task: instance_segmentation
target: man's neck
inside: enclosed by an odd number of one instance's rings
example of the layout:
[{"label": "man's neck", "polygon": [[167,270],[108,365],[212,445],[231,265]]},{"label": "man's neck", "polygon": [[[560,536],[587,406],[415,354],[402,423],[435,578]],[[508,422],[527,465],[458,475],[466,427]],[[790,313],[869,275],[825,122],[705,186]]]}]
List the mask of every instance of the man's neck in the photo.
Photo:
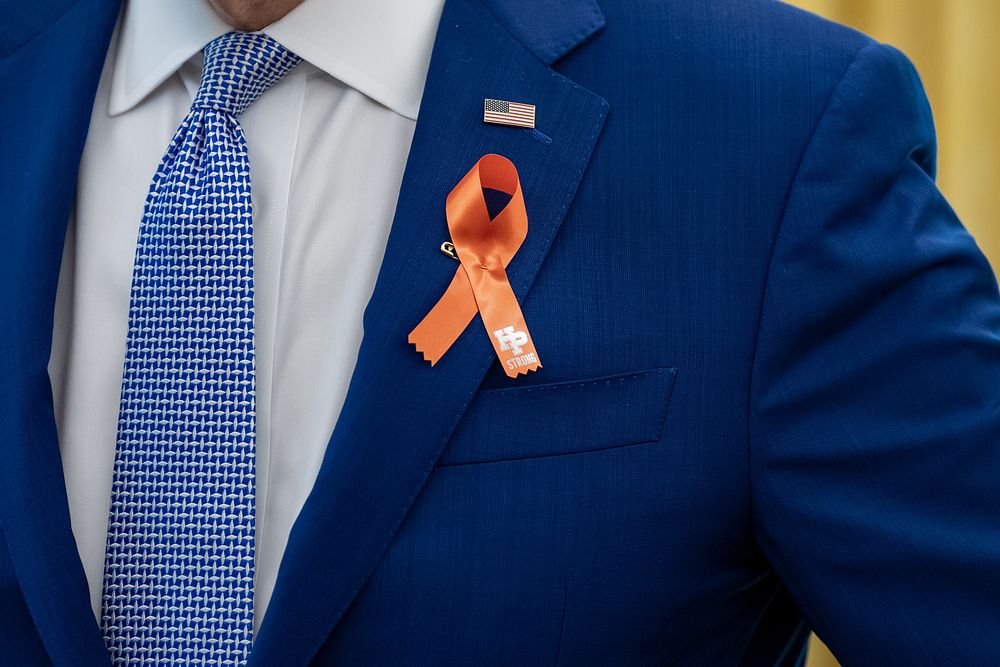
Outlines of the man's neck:
[{"label": "man's neck", "polygon": [[305,0],[210,0],[210,4],[223,19],[237,30],[250,32],[260,30],[280,19],[301,4]]}]

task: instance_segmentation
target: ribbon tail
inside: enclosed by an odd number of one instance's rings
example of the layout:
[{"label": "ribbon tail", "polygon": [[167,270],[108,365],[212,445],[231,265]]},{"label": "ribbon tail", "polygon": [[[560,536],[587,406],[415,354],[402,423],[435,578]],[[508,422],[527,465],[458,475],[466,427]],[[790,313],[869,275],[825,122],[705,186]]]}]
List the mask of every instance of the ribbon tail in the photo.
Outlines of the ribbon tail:
[{"label": "ribbon tail", "polygon": [[474,281],[470,281],[473,285],[471,290],[477,302],[478,309],[497,356],[506,375],[511,378],[542,368],[541,363],[517,299],[502,267],[495,267],[490,271],[484,271]]},{"label": "ribbon tail", "polygon": [[442,297],[413,330],[408,334],[408,340],[431,366],[434,366],[473,320],[477,312],[477,305],[467,276],[463,267],[459,267]]}]

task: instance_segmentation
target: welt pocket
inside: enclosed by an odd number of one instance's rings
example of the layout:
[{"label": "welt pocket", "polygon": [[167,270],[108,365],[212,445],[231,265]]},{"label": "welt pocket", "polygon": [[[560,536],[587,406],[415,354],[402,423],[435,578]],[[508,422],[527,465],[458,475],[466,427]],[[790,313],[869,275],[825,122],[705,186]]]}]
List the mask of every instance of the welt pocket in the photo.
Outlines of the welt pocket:
[{"label": "welt pocket", "polygon": [[676,368],[665,367],[591,379],[480,391],[472,401],[438,462],[439,467],[578,453],[660,440],[676,375]]}]

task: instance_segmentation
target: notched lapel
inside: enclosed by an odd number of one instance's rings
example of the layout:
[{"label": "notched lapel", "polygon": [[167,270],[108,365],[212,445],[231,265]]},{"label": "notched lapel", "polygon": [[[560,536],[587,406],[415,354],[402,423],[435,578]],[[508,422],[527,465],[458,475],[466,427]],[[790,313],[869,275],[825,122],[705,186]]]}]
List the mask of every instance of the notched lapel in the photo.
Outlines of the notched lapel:
[{"label": "notched lapel", "polygon": [[[291,533],[272,599],[251,656],[251,665],[300,665],[310,661],[344,614],[382,557],[490,365],[498,362],[478,316],[436,366],[431,368],[407,342],[407,335],[442,294],[457,265],[438,250],[448,234],[443,204],[449,191],[482,155],[495,152],[510,158],[518,168],[529,215],[529,235],[507,270],[517,298],[523,299],[572,200],[607,113],[607,102],[552,71],[518,40],[477,0],[449,0],[443,11],[419,117],[379,278],[365,314],[365,335],[348,395],[312,492]],[[482,124],[482,100],[488,97],[528,102],[537,105],[537,132]],[[577,30],[578,42],[599,26],[589,13],[581,16],[590,30]],[[582,2],[588,12],[593,2]]]}]

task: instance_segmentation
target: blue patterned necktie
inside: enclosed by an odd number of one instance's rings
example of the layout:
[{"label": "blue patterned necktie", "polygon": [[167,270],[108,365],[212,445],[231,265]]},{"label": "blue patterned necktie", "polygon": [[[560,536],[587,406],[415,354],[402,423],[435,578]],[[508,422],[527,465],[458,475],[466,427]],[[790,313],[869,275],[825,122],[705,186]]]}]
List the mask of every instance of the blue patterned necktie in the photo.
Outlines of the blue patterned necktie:
[{"label": "blue patterned necktie", "polygon": [[202,81],[191,108],[170,143],[151,184],[140,229],[134,267],[103,585],[102,631],[115,665],[242,665],[252,643],[255,517],[255,386],[253,320],[252,206],[246,142],[237,117],[261,94],[299,62],[299,58],[262,33],[231,33],[221,36],[206,46]]}]

